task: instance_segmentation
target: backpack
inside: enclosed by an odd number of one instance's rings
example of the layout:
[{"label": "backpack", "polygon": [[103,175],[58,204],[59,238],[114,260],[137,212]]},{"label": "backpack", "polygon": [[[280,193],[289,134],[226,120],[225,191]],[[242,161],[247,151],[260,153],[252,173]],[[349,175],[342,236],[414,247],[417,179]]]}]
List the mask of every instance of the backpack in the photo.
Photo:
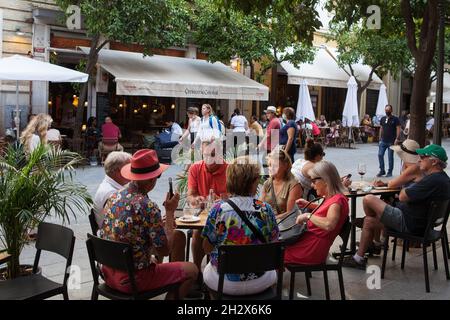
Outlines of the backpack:
[{"label": "backpack", "polygon": [[209,117],[209,124],[211,129],[213,129],[213,120],[212,122],[213,117],[215,118],[218,124],[218,128],[221,135],[223,135],[223,128],[225,127],[221,119],[220,121],[219,118],[217,116],[211,115]]}]

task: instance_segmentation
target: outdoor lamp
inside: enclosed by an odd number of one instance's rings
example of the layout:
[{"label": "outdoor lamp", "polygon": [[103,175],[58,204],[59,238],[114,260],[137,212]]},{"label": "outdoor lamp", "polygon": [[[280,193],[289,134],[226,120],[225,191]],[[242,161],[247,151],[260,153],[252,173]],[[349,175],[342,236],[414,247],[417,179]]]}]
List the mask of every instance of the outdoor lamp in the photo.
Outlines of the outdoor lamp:
[{"label": "outdoor lamp", "polygon": [[159,111],[156,109],[154,109],[153,112],[156,113]]},{"label": "outdoor lamp", "polygon": [[144,105],[142,106],[145,110],[147,108],[147,104],[143,104]]},{"label": "outdoor lamp", "polygon": [[175,104],[172,104],[171,107],[171,109],[175,109]]},{"label": "outdoor lamp", "polygon": [[123,104],[119,104],[119,108],[122,108],[123,106]]},{"label": "outdoor lamp", "polygon": [[134,113],[137,114],[138,112],[138,110],[136,109],[134,109]]},{"label": "outdoor lamp", "polygon": [[82,126],[82,130],[83,132],[86,131],[86,124],[83,124]]},{"label": "outdoor lamp", "polygon": [[52,101],[48,101],[48,105],[51,106],[52,105]]}]

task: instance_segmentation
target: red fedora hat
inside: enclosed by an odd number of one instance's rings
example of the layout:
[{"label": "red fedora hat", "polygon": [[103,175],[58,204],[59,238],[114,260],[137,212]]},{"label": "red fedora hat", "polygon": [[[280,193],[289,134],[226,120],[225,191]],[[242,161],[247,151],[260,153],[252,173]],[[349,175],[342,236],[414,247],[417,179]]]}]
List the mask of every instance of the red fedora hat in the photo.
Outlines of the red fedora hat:
[{"label": "red fedora hat", "polygon": [[132,181],[143,180],[148,180],[157,177],[163,173],[169,166],[168,165],[160,164],[158,158],[157,154],[155,150],[147,149],[137,150],[133,155],[130,163],[121,168],[121,174],[123,177]]}]

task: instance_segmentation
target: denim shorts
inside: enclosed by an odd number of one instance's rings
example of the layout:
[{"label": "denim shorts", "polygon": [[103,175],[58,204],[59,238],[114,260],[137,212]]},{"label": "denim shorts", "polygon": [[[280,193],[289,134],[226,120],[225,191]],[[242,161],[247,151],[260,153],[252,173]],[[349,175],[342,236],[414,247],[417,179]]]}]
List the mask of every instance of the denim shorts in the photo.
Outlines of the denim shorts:
[{"label": "denim shorts", "polygon": [[399,232],[408,232],[405,221],[404,216],[402,212],[399,208],[394,207],[390,205],[386,205],[382,215],[380,221],[384,226]]}]

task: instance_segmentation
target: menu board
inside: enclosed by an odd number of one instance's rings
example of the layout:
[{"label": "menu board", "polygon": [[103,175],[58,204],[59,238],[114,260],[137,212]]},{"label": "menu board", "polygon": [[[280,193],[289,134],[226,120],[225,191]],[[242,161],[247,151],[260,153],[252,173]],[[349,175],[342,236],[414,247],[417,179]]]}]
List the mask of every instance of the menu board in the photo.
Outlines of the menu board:
[{"label": "menu board", "polygon": [[101,128],[102,124],[104,123],[105,117],[109,116],[110,114],[110,107],[109,94],[107,93],[97,93],[97,103],[96,112],[97,122],[97,126]]}]

